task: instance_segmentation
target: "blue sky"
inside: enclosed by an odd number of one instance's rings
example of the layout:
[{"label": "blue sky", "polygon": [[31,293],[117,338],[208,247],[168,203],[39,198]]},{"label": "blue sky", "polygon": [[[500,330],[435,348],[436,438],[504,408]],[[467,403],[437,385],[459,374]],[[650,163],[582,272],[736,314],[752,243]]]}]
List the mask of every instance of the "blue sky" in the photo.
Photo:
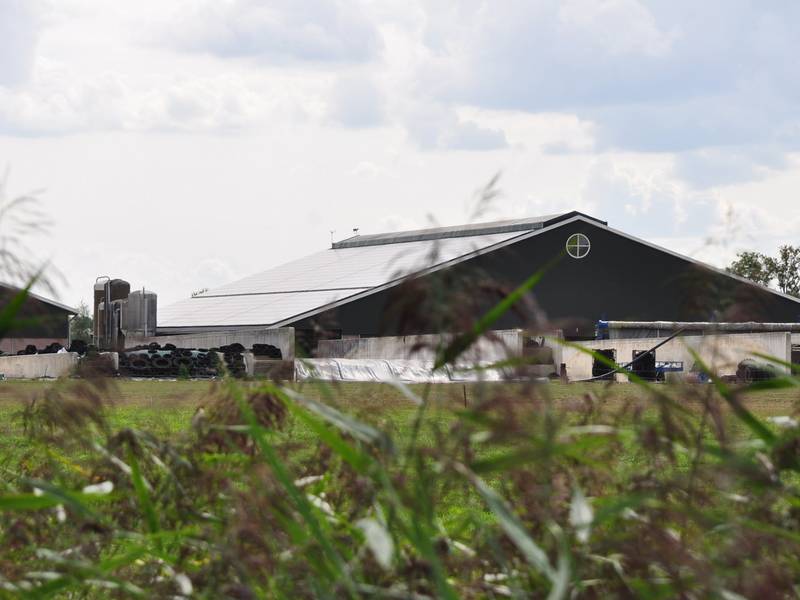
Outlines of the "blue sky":
[{"label": "blue sky", "polygon": [[0,166],[9,167],[6,196],[44,189],[41,200],[54,222],[50,234],[30,242],[35,252],[60,270],[60,299],[72,303],[89,298],[93,278],[108,273],[154,289],[168,302],[322,248],[358,227],[363,233],[466,221],[473,211],[475,191],[500,171],[502,193],[487,217],[508,218],[577,209],[592,213],[619,228],[721,266],[740,248],[774,249],[779,243],[800,243],[800,162],[799,4],[795,2],[584,0],[505,2],[233,0],[105,2],[101,0],[0,0]]}]

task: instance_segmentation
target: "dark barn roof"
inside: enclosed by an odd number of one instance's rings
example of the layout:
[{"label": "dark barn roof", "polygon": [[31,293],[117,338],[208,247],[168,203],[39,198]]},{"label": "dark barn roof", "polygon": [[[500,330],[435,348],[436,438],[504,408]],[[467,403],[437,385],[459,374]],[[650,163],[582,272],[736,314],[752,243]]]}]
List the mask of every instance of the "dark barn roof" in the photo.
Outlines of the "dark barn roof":
[{"label": "dark barn roof", "polygon": [[[78,313],[77,309],[51,299],[46,298],[30,291],[28,291],[27,296],[29,300],[32,300],[43,304],[54,309],[59,310],[71,315],[76,315]],[[0,282],[0,293],[7,297],[18,294],[23,291],[20,287]]]}]

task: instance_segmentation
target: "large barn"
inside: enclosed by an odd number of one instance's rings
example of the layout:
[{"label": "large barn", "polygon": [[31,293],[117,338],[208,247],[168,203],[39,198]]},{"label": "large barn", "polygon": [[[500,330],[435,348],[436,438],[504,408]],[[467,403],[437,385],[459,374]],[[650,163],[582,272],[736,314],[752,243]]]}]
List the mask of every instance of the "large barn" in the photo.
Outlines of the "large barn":
[{"label": "large barn", "polygon": [[223,286],[161,309],[158,327],[159,335],[294,326],[299,338],[372,336],[435,333],[464,326],[467,317],[492,306],[500,297],[542,269],[542,278],[521,303],[495,324],[496,329],[530,327],[533,320],[546,321],[561,328],[568,339],[592,338],[598,320],[653,321],[800,322],[800,300],[745,280],[607,226],[604,221],[575,211],[563,214],[488,223],[351,237],[319,252]]},{"label": "large barn", "polygon": [[[10,330],[0,340],[0,351],[9,354],[15,354],[24,350],[31,344],[40,350],[53,343],[58,343],[65,347],[69,345],[69,319],[78,313],[75,309],[60,303],[29,292],[21,308],[14,316]],[[22,291],[14,286],[0,283],[0,306],[7,306]]]}]

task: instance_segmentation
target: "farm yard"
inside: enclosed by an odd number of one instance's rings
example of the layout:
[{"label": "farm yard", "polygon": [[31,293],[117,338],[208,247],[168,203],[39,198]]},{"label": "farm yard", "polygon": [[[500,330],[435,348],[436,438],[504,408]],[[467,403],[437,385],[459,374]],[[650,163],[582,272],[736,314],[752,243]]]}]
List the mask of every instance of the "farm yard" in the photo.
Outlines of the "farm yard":
[{"label": "farm yard", "polygon": [[800,401],[796,380],[786,377],[746,391],[702,385],[484,383],[397,387],[385,383],[295,384],[283,389],[264,382],[112,380],[10,381],[0,383],[0,451],[4,482],[0,491],[0,586],[36,597],[269,597],[563,597],[570,592],[593,597],[623,596],[668,597],[690,594],[769,597],[794,585],[800,539],[798,524],[797,428],[791,426]]}]

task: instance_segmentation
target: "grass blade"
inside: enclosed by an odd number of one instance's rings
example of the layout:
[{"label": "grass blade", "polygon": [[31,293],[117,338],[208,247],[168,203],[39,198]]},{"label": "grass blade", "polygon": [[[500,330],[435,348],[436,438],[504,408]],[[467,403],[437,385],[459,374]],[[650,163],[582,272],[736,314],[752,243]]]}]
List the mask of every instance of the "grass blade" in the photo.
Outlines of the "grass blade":
[{"label": "grass blade", "polygon": [[379,447],[391,454],[394,450],[393,442],[386,434],[369,425],[363,423],[339,411],[334,408],[304,397],[288,388],[279,389],[268,385],[268,390],[294,402],[320,417],[325,421],[358,440]]},{"label": "grass blade", "polygon": [[438,370],[447,364],[451,364],[483,334],[531,290],[537,285],[548,271],[563,258],[563,252],[532,275],[485,314],[474,324],[471,330],[455,337],[444,349],[437,358],[434,365],[434,370]]},{"label": "grass blade", "polygon": [[527,562],[541,573],[549,578],[552,582],[556,582],[556,571],[551,565],[546,553],[541,548],[529,535],[506,501],[482,479],[461,464],[456,464],[455,469],[470,481],[498,520],[501,527],[525,558]]},{"label": "grass blade", "polygon": [[148,486],[143,476],[142,476],[138,459],[132,451],[128,454],[128,463],[131,469],[131,478],[137,497],[139,504],[144,515],[148,530],[152,534],[157,533],[160,529],[156,512],[148,490]]},{"label": "grass blade", "polygon": [[772,447],[777,439],[775,434],[763,423],[744,407],[735,393],[718,377],[713,373],[694,349],[688,348],[699,368],[709,376],[718,392],[732,409],[735,415],[759,438]]},{"label": "grass blade", "polygon": [[[245,399],[240,387],[233,381],[228,379],[228,390],[232,398],[236,401],[243,416],[250,426],[250,433],[262,456],[270,467],[278,481],[310,530],[313,537],[320,545],[329,565],[317,565],[321,572],[333,570],[333,574],[344,583],[351,596],[356,596],[355,587],[342,559],[314,511],[315,510],[308,498],[294,485],[294,480],[290,475],[286,466],[280,459],[272,446],[267,439],[264,428],[260,425],[253,410]],[[273,390],[272,385],[267,387]]]},{"label": "grass blade", "polygon": [[290,412],[304,423],[326,444],[344,460],[354,468],[359,474],[365,474],[367,470],[373,461],[369,455],[347,443],[336,431],[327,426],[320,420],[314,417],[298,406],[292,403],[287,403],[287,407]]},{"label": "grass blade", "polygon": [[50,495],[44,495],[38,496],[34,494],[9,494],[11,495],[0,496],[0,510],[13,511],[41,510],[54,507],[62,503],[62,501]]}]

